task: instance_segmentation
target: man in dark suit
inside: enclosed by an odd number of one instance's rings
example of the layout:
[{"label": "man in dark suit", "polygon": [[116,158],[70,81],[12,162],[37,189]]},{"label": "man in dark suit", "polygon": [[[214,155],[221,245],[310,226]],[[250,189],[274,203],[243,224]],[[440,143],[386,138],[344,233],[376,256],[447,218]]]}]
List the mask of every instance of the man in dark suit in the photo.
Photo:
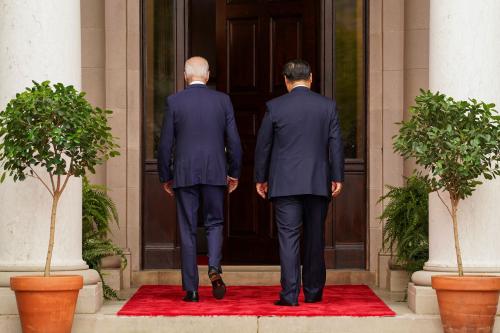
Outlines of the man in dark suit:
[{"label": "man in dark suit", "polygon": [[209,77],[209,63],[202,57],[194,57],[187,60],[185,66],[185,79],[188,84],[186,89],[167,98],[164,118],[158,154],[160,180],[166,192],[176,198],[177,212],[181,243],[182,277],[183,288],[186,292],[185,301],[198,301],[198,275],[196,242],[198,209],[201,205],[203,213],[208,245],[209,277],[212,283],[214,298],[221,299],[225,295],[226,287],[220,275],[222,272],[221,267],[224,215],[223,203],[227,186],[229,194],[236,189],[241,168],[242,150],[240,140],[235,121],[233,108],[229,96],[205,87]]},{"label": "man in dark suit", "polygon": [[278,231],[281,271],[281,283],[282,289],[279,300],[274,304],[285,306],[297,306],[301,286],[300,261],[300,231],[302,225],[304,240],[304,258],[302,274],[305,302],[311,303],[321,301],[326,278],[326,271],[324,257],[324,225],[331,194],[335,197],[341,192],[344,173],[343,147],[338,118],[334,101],[311,91],[312,76],[309,64],[301,60],[293,60],[286,64],[283,72],[288,94],[267,102],[267,110],[258,134],[255,156],[255,179],[257,192],[263,198],[269,197],[273,203]]}]

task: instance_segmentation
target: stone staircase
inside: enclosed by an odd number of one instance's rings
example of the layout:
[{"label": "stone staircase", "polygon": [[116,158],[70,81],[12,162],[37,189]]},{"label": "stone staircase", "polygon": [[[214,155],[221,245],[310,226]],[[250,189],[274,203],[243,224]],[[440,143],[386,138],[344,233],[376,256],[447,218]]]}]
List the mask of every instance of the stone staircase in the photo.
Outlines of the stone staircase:
[{"label": "stone staircase", "polygon": [[[126,301],[118,301],[106,302],[99,312],[95,314],[76,314],[72,333],[144,333],[148,332],[157,333],[438,333],[442,332],[440,318],[436,315],[417,315],[410,311],[406,303],[391,301],[389,291],[374,289],[378,296],[382,298],[397,315],[393,317],[297,317],[213,316],[151,317],[117,317],[116,313]],[[9,315],[0,317],[0,333],[21,333],[18,315]],[[137,290],[133,288],[122,291],[122,297],[128,298]],[[500,316],[492,333],[500,333]]]},{"label": "stone staircase", "polygon": [[[170,317],[128,317],[116,316],[117,312],[127,301],[116,301],[106,302],[97,314],[75,314],[73,333],[249,333],[412,333],[435,333],[442,332],[439,315],[417,315],[408,308],[407,303],[395,300],[390,291],[374,288],[375,276],[372,272],[347,270],[327,270],[327,284],[366,284],[372,287],[375,293],[396,313],[396,317],[297,317],[249,316],[192,316]],[[225,266],[224,277],[228,285],[279,285],[279,266]],[[180,284],[180,270],[135,271],[132,276],[132,288],[121,291],[121,298],[129,299],[139,286],[145,284]],[[0,333],[21,333],[18,315],[0,315]],[[200,266],[200,284],[209,285],[206,266]],[[500,333],[499,316],[493,333]]]},{"label": "stone staircase", "polygon": [[[148,332],[157,333],[435,333],[442,332],[439,316],[433,315],[416,315],[409,310],[405,302],[395,302],[390,300],[389,292],[375,289],[374,291],[397,313],[395,317],[274,317],[236,316],[211,316],[153,317],[119,317],[115,314],[123,305],[125,301],[106,302],[99,312],[95,314],[76,314],[72,333],[144,333]],[[0,333],[21,333],[18,315],[0,316]],[[122,291],[122,297],[130,297],[136,289]],[[500,324],[496,324],[494,333],[500,333]]]}]

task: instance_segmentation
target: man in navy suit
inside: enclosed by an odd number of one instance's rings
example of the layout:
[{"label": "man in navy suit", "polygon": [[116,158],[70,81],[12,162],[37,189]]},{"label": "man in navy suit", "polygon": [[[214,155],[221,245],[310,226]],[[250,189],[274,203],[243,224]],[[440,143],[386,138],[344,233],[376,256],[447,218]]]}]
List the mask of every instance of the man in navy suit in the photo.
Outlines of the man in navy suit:
[{"label": "man in navy suit", "polygon": [[285,65],[283,73],[288,93],[267,103],[267,110],[258,134],[255,156],[255,172],[256,190],[262,198],[269,197],[273,203],[278,231],[281,271],[281,287],[280,298],[274,304],[285,306],[297,306],[301,284],[300,263],[300,231],[303,226],[304,246],[304,258],[302,274],[305,303],[321,302],[326,278],[326,271],[324,257],[324,224],[331,195],[335,197],[341,192],[344,173],[344,157],[338,116],[334,101],[311,91],[312,76],[309,64],[301,60],[293,60]]},{"label": "man in navy suit", "polygon": [[212,283],[214,298],[221,299],[225,295],[226,287],[221,277],[221,264],[223,235],[224,199],[227,186],[229,194],[237,188],[241,169],[242,149],[231,102],[228,95],[207,88],[206,83],[209,78],[209,66],[207,61],[200,57],[192,57],[185,62],[185,79],[188,85],[186,89],[167,98],[158,154],[160,180],[166,192],[176,198],[177,212],[181,243],[182,277],[183,289],[187,292],[184,301],[193,302],[199,301],[198,290],[198,277],[196,244],[198,208],[202,208],[208,244],[209,276]]}]

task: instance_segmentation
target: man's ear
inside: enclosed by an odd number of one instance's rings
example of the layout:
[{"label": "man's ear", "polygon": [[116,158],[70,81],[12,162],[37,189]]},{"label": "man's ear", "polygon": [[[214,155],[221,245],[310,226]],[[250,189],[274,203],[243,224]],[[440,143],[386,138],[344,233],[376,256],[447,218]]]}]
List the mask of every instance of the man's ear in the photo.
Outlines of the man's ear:
[{"label": "man's ear", "polygon": [[186,83],[188,83],[188,77],[185,71],[184,74],[184,78]]}]

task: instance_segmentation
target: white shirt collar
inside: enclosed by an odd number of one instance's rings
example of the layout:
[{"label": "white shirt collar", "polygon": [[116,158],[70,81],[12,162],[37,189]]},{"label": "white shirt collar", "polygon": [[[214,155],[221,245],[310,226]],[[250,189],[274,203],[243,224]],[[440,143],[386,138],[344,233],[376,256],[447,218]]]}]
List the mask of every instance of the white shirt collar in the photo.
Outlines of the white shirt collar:
[{"label": "white shirt collar", "polygon": [[304,87],[308,88],[308,86],[304,84],[296,84],[298,85],[294,85],[292,89],[299,87]]},{"label": "white shirt collar", "polygon": [[190,83],[188,84],[190,85],[197,84],[201,84],[205,85],[206,84],[202,81],[195,81],[197,80],[193,81]]}]

